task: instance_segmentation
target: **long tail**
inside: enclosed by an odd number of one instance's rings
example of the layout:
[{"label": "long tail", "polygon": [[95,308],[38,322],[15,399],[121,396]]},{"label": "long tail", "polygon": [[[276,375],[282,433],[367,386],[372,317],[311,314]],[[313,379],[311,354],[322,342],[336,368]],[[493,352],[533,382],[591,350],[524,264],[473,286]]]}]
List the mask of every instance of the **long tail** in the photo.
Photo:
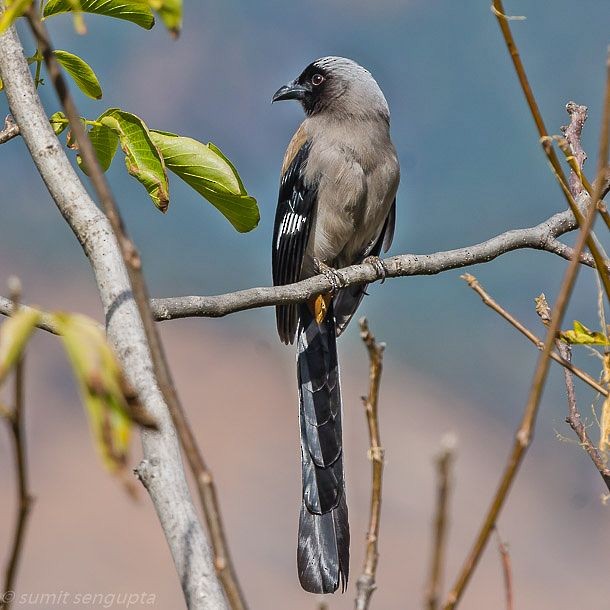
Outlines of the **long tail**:
[{"label": "long tail", "polygon": [[349,567],[349,529],[343,469],[341,414],[342,409],[336,346],[335,321],[331,303],[324,321],[320,325],[316,322],[307,304],[299,305],[298,355],[297,360],[300,406],[300,424],[303,495],[299,526],[297,558],[298,572],[301,585],[305,590],[314,593],[333,593],[341,581],[343,591],[347,583]]}]

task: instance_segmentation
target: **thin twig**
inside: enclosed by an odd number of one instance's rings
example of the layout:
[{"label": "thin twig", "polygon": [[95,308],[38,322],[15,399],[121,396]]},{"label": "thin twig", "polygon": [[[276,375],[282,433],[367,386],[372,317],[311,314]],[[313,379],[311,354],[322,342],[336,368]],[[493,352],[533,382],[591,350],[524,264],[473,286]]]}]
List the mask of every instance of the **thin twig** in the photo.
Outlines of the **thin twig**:
[{"label": "thin twig", "polygon": [[496,534],[498,550],[500,555],[503,575],[505,588],[506,610],[513,610],[514,607],[513,602],[513,584],[511,560],[507,544],[503,541],[496,526],[494,529]]},{"label": "thin twig", "polygon": [[[516,432],[512,450],[506,464],[499,484],[472,548],[465,561],[458,577],[444,604],[444,610],[453,610],[459,602],[487,544],[490,534],[505,503],[510,489],[529,446],[532,441],[541,397],[549,369],[550,357],[579,269],[579,259],[586,243],[597,262],[600,253],[590,235],[597,212],[596,204],[600,194],[598,186],[581,228],[574,250],[574,257],[570,262],[566,271],[552,316],[541,355],[539,356],[530,391],[521,422]],[[506,43],[541,137],[546,135],[546,130],[530,87],[507,21],[496,15]],[[600,135],[600,171],[607,166],[608,124],[604,120]],[[610,62],[608,62],[608,69],[604,117],[610,116]],[[610,298],[610,286],[606,270],[598,269],[607,294]],[[564,175],[552,148],[546,152],[551,163],[556,162],[558,176]],[[501,0],[494,0],[494,6],[499,13],[505,14]]]},{"label": "thin twig", "polygon": [[433,536],[433,551],[431,560],[430,573],[426,592],[425,607],[429,610],[437,610],[442,592],[443,573],[445,565],[445,552],[448,522],[449,502],[448,503],[451,480],[451,469],[455,455],[455,436],[446,434],[441,444],[443,449],[436,459],[437,487],[437,495]]},{"label": "thin twig", "polygon": [[[568,370],[564,370],[564,376],[565,380],[568,404],[568,414],[565,419],[566,423],[571,427],[578,437],[581,445],[593,462],[600,474],[609,491],[610,491],[610,471],[600,453],[587,434],[586,428],[582,421],[576,402],[574,387],[572,376]],[[557,340],[557,346],[564,359],[571,360],[571,347],[563,341]]]},{"label": "thin twig", "polygon": [[142,272],[142,265],[139,253],[127,233],[115,200],[104,175],[90,140],[80,119],[80,115],[70,94],[54,54],[48,34],[38,15],[35,5],[31,5],[27,15],[28,21],[44,58],[47,69],[79,147],[79,151],[85,164],[89,169],[89,176],[114,233],[127,269],[134,299],[138,308],[150,350],[155,376],[167,405],[187,459],[196,481],[201,503],[210,534],[215,557],[215,568],[224,588],[229,603],[234,610],[243,610],[247,607],[230,557],[212,475],[203,458],[186,417],[171,376],[161,341],[151,313],[148,292]]},{"label": "thin twig", "polygon": [[374,336],[369,329],[367,319],[362,317],[359,321],[360,329],[360,335],[367,349],[369,357],[369,387],[368,396],[362,398],[364,404],[369,434],[369,458],[372,464],[372,482],[369,526],[366,541],[366,549],[363,570],[356,583],[355,610],[367,610],[373,593],[376,588],[376,573],[379,556],[378,546],[382,493],[382,480],[384,461],[384,452],[380,440],[378,410],[378,402],[385,344],[377,342]]},{"label": "thin twig", "polygon": [[3,144],[14,138],[20,134],[20,129],[15,123],[9,114],[5,119],[4,126],[0,134],[0,144]]},{"label": "thin twig", "polygon": [[[465,280],[468,284],[480,297],[484,304],[488,306],[502,317],[532,342],[541,350],[544,348],[544,342],[496,302],[481,285],[475,276],[469,274],[465,274],[460,277]],[[550,357],[601,394],[605,396],[609,394],[608,390],[585,372],[575,366],[556,352],[551,352]]]},{"label": "thin twig", "polygon": [[[568,414],[565,419],[566,423],[570,426],[579,438],[580,444],[590,457],[600,474],[609,491],[610,491],[610,469],[606,466],[606,462],[595,445],[590,439],[587,432],[586,427],[582,422],[580,413],[577,406],[575,390],[572,375],[569,370],[564,369],[564,376],[566,388],[568,408]],[[537,299],[536,306],[536,310],[545,326],[548,326],[551,318],[551,312],[545,297],[542,295]],[[572,356],[572,350],[570,345],[560,339],[556,339],[556,345],[558,350],[564,360],[571,362]]]},{"label": "thin twig", "polygon": [[[0,609],[9,610],[14,599],[14,585],[23,549],[28,518],[33,501],[30,491],[28,474],[25,429],[24,394],[24,358],[22,357],[16,364],[14,376],[14,407],[7,415],[7,422],[10,428],[14,454],[16,475],[17,519],[14,531],[11,549],[5,573],[3,593],[0,597]],[[14,311],[18,309],[21,298],[21,290],[20,283],[16,278],[12,278],[10,282]]]}]

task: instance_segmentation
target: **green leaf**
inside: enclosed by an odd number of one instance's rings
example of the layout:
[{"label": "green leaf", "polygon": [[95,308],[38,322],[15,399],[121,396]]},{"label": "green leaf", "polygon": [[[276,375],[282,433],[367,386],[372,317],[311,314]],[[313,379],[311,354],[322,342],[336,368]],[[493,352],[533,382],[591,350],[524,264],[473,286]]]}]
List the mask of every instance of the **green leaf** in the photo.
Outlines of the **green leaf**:
[{"label": "green leaf", "polygon": [[206,145],[191,138],[173,135],[158,131],[151,131],[150,135],[163,156],[166,167],[182,179],[217,208],[239,232],[248,232],[257,226],[260,217],[256,200],[248,194],[235,168],[216,146],[211,143]]},{"label": "green leaf", "polygon": [[82,92],[89,97],[95,99],[101,99],[102,95],[102,90],[97,77],[91,67],[82,59],[76,55],[62,50],[55,50],[54,53],[58,62],[62,65]]},{"label": "green leaf", "polygon": [[79,314],[55,313],[53,318],[75,375],[81,396],[88,412],[91,429],[99,452],[107,468],[112,471],[123,470],[126,465],[132,425],[128,411],[125,393],[126,384],[120,366],[101,329],[93,320]]},{"label": "green leaf", "polygon": [[[94,149],[100,165],[103,171],[107,171],[112,161],[117,149],[119,140],[117,133],[108,127],[101,125],[94,125],[89,129],[88,134]],[[84,173],[89,174],[88,170],[83,161],[81,156],[77,155],[77,163]],[[95,122],[100,123],[106,113],[103,113]]]},{"label": "green leaf", "polygon": [[610,346],[610,340],[604,333],[597,331],[592,331],[576,320],[573,323],[573,330],[563,331],[560,334],[561,339],[570,344],[596,345],[605,346]]},{"label": "green leaf", "polygon": [[14,0],[5,2],[5,10],[0,16],[0,34],[13,25],[16,20],[27,12],[33,0]]},{"label": "green leaf", "polygon": [[173,36],[177,36],[180,32],[182,25],[182,0],[147,0],[150,7],[158,13],[165,26]]},{"label": "green leaf", "polygon": [[[80,5],[81,12],[96,14],[120,19],[132,22],[146,29],[151,29],[154,25],[154,17],[152,11],[144,2],[136,0],[81,0]],[[74,4],[69,0],[49,0],[45,6],[43,12],[43,17],[46,18],[62,13],[73,11]]]},{"label": "green leaf", "polygon": [[124,153],[128,172],[144,185],[154,203],[162,212],[166,212],[169,204],[168,181],[163,159],[159,151],[153,142],[149,130],[140,118],[130,113],[114,108],[107,111],[97,120],[117,134]]},{"label": "green leaf", "polygon": [[66,116],[62,111],[58,111],[51,115],[49,120],[54,131],[56,135],[60,135],[68,126],[68,121]]},{"label": "green leaf", "polygon": [[0,386],[13,366],[17,363],[21,356],[28,341],[35,329],[41,317],[41,312],[34,310],[27,310],[21,309],[5,321],[0,328]]}]

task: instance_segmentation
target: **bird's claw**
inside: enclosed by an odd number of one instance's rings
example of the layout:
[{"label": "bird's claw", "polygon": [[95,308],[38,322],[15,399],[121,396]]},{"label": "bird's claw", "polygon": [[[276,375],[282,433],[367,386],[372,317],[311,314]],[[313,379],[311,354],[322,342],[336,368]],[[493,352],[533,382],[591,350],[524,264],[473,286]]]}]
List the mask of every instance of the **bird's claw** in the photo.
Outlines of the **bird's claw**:
[{"label": "bird's claw", "polygon": [[388,271],[383,261],[380,257],[376,256],[369,256],[363,260],[363,263],[367,263],[372,265],[375,269],[379,275],[381,279],[381,285],[385,282],[387,275]]},{"label": "bird's claw", "polygon": [[314,264],[318,272],[324,275],[329,282],[331,283],[332,289],[331,293],[334,294],[343,286],[344,280],[338,271],[324,263],[324,262],[318,259],[314,258]]}]

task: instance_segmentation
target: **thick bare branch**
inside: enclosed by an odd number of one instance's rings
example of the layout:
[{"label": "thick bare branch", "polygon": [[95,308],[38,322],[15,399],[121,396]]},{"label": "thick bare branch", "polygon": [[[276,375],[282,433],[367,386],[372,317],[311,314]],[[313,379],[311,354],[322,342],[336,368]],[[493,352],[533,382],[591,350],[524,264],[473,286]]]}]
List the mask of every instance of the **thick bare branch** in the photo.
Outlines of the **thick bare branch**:
[{"label": "thick bare branch", "polygon": [[92,144],[80,119],[80,115],[70,94],[58,62],[54,54],[48,33],[38,14],[36,6],[31,4],[27,17],[57,94],[68,119],[85,165],[89,168],[88,173],[118,243],[119,249],[129,277],[133,298],[136,304],[150,353],[154,375],[169,411],[182,447],[196,482],[214,553],[214,564],[230,605],[235,610],[245,610],[246,604],[233,565],[226,539],[213,478],[196,441],[173,381],[161,339],[150,310],[150,301],[147,287],[142,270],[142,263],[138,250],[128,234],[112,192],[101,168]]},{"label": "thick bare branch", "polygon": [[142,431],[142,439],[147,471],[147,486],[168,541],[189,609],[226,608],[226,602],[216,574],[207,538],[198,520],[186,482],[179,448],[168,410],[153,373],[150,354],[138,310],[131,293],[130,283],[117,241],[107,220],[90,198],[66,156],[41,105],[20,42],[12,27],[0,36],[0,76],[3,80],[11,112],[36,165],[54,201],[81,244],[92,265],[106,315],[108,335],[123,366],[128,380],[138,393],[148,412],[160,424],[160,432]]},{"label": "thick bare branch", "polygon": [[[451,270],[489,262],[506,253],[523,248],[529,248],[551,252],[569,260],[573,255],[573,249],[558,242],[557,237],[576,229],[578,225],[571,211],[567,210],[553,216],[533,227],[508,231],[481,243],[457,249],[429,254],[405,254],[383,259],[387,278],[410,276],[433,275]],[[249,309],[303,301],[333,289],[330,280],[322,274],[293,284],[282,286],[253,288],[215,296],[189,296],[158,298],[153,299],[151,305],[154,317],[160,321],[191,317],[219,317]],[[337,270],[345,286],[372,282],[382,279],[380,271],[373,264],[366,263]],[[582,262],[589,265],[593,262],[589,255],[581,255]],[[582,198],[582,210],[586,209],[589,199]]]}]

